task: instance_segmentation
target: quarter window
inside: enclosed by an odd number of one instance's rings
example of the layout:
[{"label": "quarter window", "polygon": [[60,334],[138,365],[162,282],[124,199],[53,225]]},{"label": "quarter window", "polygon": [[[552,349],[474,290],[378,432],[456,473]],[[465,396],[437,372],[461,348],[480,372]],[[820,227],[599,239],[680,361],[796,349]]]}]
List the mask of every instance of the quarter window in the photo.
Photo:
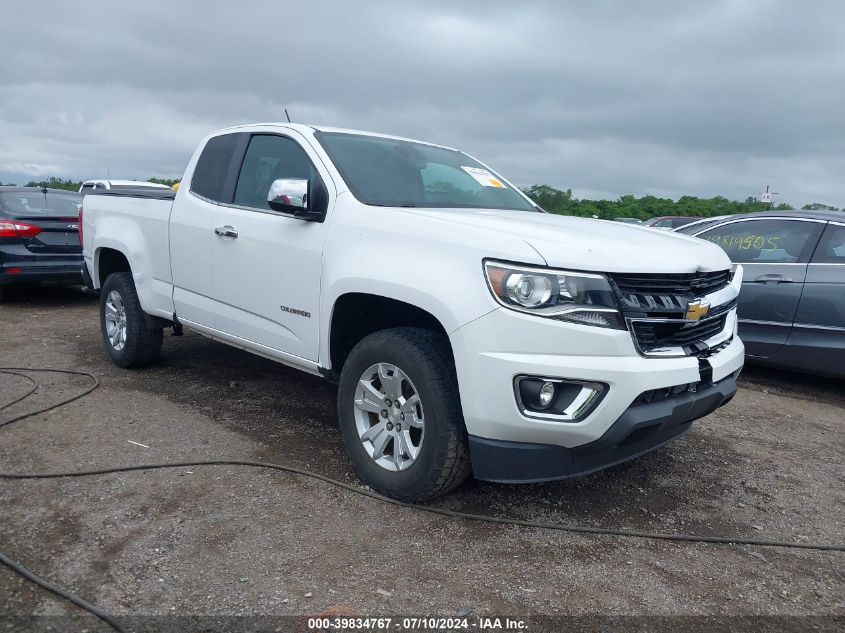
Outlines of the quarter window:
[{"label": "quarter window", "polygon": [[275,135],[255,135],[251,140],[240,171],[235,191],[234,204],[261,209],[270,209],[267,200],[271,183],[278,179],[308,179],[313,186],[319,175],[305,152],[298,143],[289,138]]},{"label": "quarter window", "polygon": [[812,258],[812,263],[824,263],[845,264],[845,226],[833,224],[829,224],[826,229]]},{"label": "quarter window", "polygon": [[221,202],[223,193],[226,177],[239,136],[235,134],[227,134],[211,138],[206,144],[195,167],[191,180],[190,191],[215,202]]},{"label": "quarter window", "polygon": [[713,242],[723,248],[733,262],[744,263],[802,263],[807,262],[821,228],[819,223],[784,219],[762,219],[758,220],[740,221],[721,225],[701,233],[698,237]]}]

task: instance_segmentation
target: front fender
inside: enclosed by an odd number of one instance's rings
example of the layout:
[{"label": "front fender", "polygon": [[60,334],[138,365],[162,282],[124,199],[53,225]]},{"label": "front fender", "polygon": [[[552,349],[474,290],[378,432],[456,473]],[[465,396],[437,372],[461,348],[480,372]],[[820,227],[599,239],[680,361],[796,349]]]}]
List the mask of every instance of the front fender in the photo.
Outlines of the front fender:
[{"label": "front fender", "polygon": [[348,197],[338,201],[324,249],[320,312],[320,364],[330,368],[330,333],[333,309],[338,298],[347,293],[364,293],[401,301],[426,311],[436,318],[448,334],[498,307],[487,287],[483,269],[483,258],[492,256],[528,263],[542,264],[539,255],[521,239],[496,233],[475,231],[421,215],[357,204]]}]

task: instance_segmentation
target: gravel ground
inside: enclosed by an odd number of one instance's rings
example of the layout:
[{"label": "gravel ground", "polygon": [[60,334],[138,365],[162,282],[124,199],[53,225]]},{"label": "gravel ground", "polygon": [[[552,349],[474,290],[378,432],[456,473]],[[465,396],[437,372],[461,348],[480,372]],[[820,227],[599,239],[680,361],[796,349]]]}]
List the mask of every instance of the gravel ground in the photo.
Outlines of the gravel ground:
[{"label": "gravel ground", "polygon": [[[299,476],[233,466],[210,466],[56,480],[0,481],[0,551],[118,616],[302,616],[316,613],[450,615],[472,608],[474,615],[532,615],[600,617],[625,616],[694,616],[686,624],[727,617],[789,617],[778,628],[811,626],[811,616],[827,616],[820,628],[841,626],[845,608],[845,557],[842,553],[731,545],[721,546],[585,535],[467,522],[390,506]],[[99,335],[96,300],[73,289],[45,288],[10,294],[0,306],[0,365],[83,369],[97,374],[103,386],[80,401],[0,430],[0,471],[54,471],[179,460],[231,458],[280,462],[359,485],[343,452],[335,416],[333,385],[188,332],[182,338],[166,337],[162,363],[144,370],[124,371],[107,362]],[[547,522],[809,542],[845,543],[843,445],[845,394],[842,382],[748,367],[734,401],[696,424],[687,436],[639,460],[576,480],[527,487],[470,482],[436,506]],[[107,631],[99,622],[0,566],[0,630],[64,622],[73,630]],[[40,373],[43,386],[35,395],[3,412],[0,420],[59,400],[83,388],[84,379]],[[27,391],[24,380],[0,374],[0,405]],[[180,620],[178,630],[209,630],[211,619]],[[66,616],[21,624],[19,616]]]}]

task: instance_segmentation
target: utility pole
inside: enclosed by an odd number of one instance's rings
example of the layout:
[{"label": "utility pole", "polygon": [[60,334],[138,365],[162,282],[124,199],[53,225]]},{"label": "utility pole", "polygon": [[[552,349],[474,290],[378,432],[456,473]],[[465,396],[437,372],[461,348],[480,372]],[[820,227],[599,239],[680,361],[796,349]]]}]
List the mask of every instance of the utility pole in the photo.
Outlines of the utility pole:
[{"label": "utility pole", "polygon": [[771,192],[768,184],[765,191],[759,194],[760,198],[759,199],[761,203],[766,203],[770,209],[773,203],[773,196],[778,195],[778,192]]}]

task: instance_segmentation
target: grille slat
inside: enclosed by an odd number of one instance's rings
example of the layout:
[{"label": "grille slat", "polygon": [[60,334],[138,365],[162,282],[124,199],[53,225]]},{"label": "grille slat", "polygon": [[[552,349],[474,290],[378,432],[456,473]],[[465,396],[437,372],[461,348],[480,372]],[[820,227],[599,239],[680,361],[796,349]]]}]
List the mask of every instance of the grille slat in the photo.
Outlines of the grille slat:
[{"label": "grille slat", "polygon": [[683,274],[613,274],[612,279],[621,293],[625,294],[648,295],[662,295],[666,294],[698,297],[714,292],[728,285],[730,281],[730,270],[719,271]]},{"label": "grille slat", "polygon": [[690,323],[679,319],[677,323],[670,322],[645,320],[632,322],[632,330],[641,349],[645,352],[664,347],[683,347],[690,346],[714,336],[723,330],[727,316],[727,311],[703,322]]}]

